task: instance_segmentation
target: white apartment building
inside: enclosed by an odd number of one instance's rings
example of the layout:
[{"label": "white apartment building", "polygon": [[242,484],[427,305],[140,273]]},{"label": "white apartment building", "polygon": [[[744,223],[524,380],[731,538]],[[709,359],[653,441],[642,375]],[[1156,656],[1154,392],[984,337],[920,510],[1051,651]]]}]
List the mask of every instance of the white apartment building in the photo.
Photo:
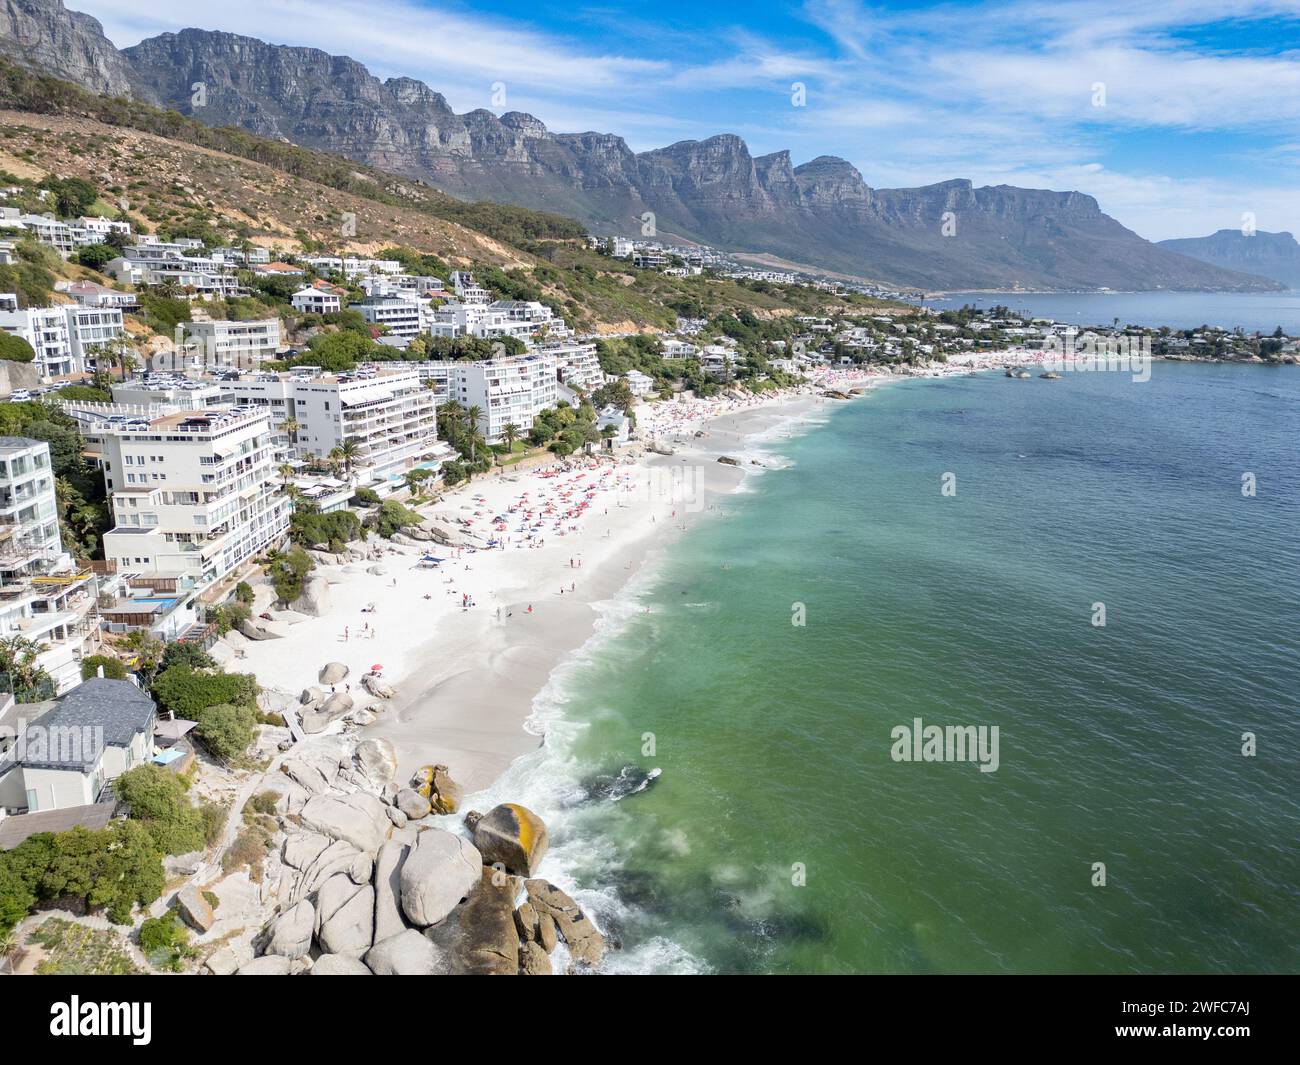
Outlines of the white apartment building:
[{"label": "white apartment building", "polygon": [[178,589],[202,590],[283,537],[288,530],[289,501],[279,490],[270,413],[252,408],[214,408],[141,417],[122,423],[109,423],[113,406],[102,406],[103,421],[97,426],[102,448],[102,467],[116,525],[104,537],[105,556],[121,569],[142,575],[178,578]]},{"label": "white apartment building", "polygon": [[643,396],[650,395],[654,390],[654,377],[634,369],[627,372],[624,377],[633,396]]},{"label": "white apartment building", "polygon": [[619,258],[628,258],[632,256],[634,252],[634,246],[631,240],[621,237],[614,237],[612,242],[611,253],[612,257]]},{"label": "white apartment building", "polygon": [[0,311],[0,329],[22,337],[33,347],[38,372],[45,378],[83,372],[91,348],[122,335],[124,331],[122,310],[118,308],[85,307],[78,304],[20,310]]},{"label": "white apartment building", "polygon": [[422,315],[420,305],[407,299],[376,296],[369,296],[360,303],[349,305],[349,309],[359,312],[365,321],[373,325],[385,327],[390,335],[402,337],[415,337],[421,332]]},{"label": "white apartment building", "polygon": [[367,258],[317,256],[304,258],[303,262],[320,272],[337,272],[350,279],[373,274],[397,274],[401,272],[401,263],[395,260],[383,260]]},{"label": "white apartment building", "polygon": [[136,294],[129,292],[124,292],[101,285],[91,281],[79,281],[69,283],[61,290],[84,307],[104,307],[126,309],[135,307],[137,303]]},{"label": "white apartment building", "polygon": [[275,359],[281,346],[281,324],[278,317],[241,321],[218,320],[185,322],[182,327],[188,346],[192,346],[200,357],[202,365],[209,367],[227,366],[240,367],[257,367],[263,360]]},{"label": "white apartment building", "polygon": [[546,343],[538,348],[539,353],[555,358],[557,370],[557,379],[572,388],[580,388],[589,391],[603,384],[605,376],[600,366],[595,341],[562,341]]},{"label": "white apartment building", "polygon": [[200,296],[228,297],[246,294],[231,266],[206,256],[186,255],[165,245],[137,245],[126,248],[123,256],[112,260],[105,267],[105,272],[119,281],[138,286],[154,286],[170,284],[180,289],[189,290]]},{"label": "white apartment building", "polygon": [[417,466],[434,469],[451,453],[447,445],[437,439],[436,397],[415,369],[402,364],[400,368],[383,365],[341,374],[323,374],[311,367],[298,367],[286,374],[266,374],[219,382],[224,400],[269,408],[274,425],[291,418],[300,425],[293,435],[293,446],[301,458],[325,459],[346,440],[354,440],[359,450],[352,469],[353,483],[392,487],[403,479],[407,471]]},{"label": "white apartment building", "polygon": [[454,271],[451,275],[451,279],[456,296],[461,302],[473,304],[486,304],[490,299],[490,292],[475,281],[471,272],[467,271]]},{"label": "white apartment building", "polygon": [[290,299],[291,304],[298,312],[306,314],[311,313],[325,315],[339,312],[342,308],[341,297],[337,292],[308,286],[293,293]]},{"label": "white apartment building", "polygon": [[558,386],[555,357],[538,352],[534,354],[480,361],[457,361],[450,364],[449,398],[464,408],[477,407],[482,411],[478,425],[484,437],[491,442],[502,440],[506,424],[514,424],[527,433],[540,411],[557,404]]},{"label": "white apartment building", "polygon": [[98,623],[94,615],[96,578],[88,569],[79,571],[61,545],[53,474],[48,443],[20,437],[0,437],[0,637],[22,636],[42,646],[37,662],[53,678],[55,694],[80,682],[80,659],[98,646]]}]

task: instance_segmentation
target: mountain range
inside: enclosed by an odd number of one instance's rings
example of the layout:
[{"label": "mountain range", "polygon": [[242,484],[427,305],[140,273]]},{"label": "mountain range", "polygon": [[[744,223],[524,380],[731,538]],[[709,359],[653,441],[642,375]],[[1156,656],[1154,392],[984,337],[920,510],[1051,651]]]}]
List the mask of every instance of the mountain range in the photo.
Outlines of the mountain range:
[{"label": "mountain range", "polygon": [[1300,244],[1290,232],[1271,233],[1262,231],[1245,232],[1239,229],[1224,229],[1205,237],[1173,239],[1159,242],[1161,247],[1227,269],[1249,273],[1273,279],[1292,289],[1300,289]]},{"label": "mountain range", "polygon": [[593,232],[639,236],[648,212],[659,240],[698,242],[899,285],[932,290],[984,289],[1273,290],[1283,286],[1242,264],[1228,264],[1148,242],[1101,211],[1087,194],[997,186],[976,188],[965,179],[915,188],[873,190],[847,160],[826,155],[796,166],[786,150],[753,157],[742,139],[729,133],[637,153],[614,133],[552,133],[539,119],[525,113],[454,112],[443,96],[410,77],[379,80],[357,61],[310,48],[272,45],[250,37],[196,29],[163,34],[118,51],[93,17],[65,10],[60,0],[0,0],[0,54],[100,93],[125,96],[175,109],[208,125],[233,125],[415,178],[459,198],[516,204],[575,217]]}]

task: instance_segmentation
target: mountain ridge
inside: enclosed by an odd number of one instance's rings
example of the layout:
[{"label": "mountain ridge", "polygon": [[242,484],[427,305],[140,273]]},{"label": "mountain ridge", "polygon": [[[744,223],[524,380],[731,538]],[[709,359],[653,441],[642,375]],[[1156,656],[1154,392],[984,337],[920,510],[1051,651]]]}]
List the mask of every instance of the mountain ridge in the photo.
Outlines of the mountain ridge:
[{"label": "mountain ridge", "polygon": [[1290,232],[1284,231],[1274,233],[1257,230],[1248,235],[1239,229],[1222,229],[1204,237],[1171,239],[1158,242],[1159,246],[1223,268],[1247,272],[1270,278],[1294,289],[1300,289],[1300,244]]},{"label": "mountain ridge", "polygon": [[895,285],[928,289],[1178,289],[1271,290],[1278,284],[1150,244],[1102,212],[1095,199],[1083,193],[982,186],[960,178],[914,189],[873,189],[848,161],[828,154],[795,166],[787,149],[753,157],[743,139],[729,132],[637,153],[617,133],[553,133],[532,114],[476,110],[457,115],[440,93],[414,78],[394,77],[382,82],[356,60],[311,48],[271,44],[239,34],[192,29],[158,35],[118,52],[89,17],[73,18],[58,0],[2,0],[0,40],[22,11],[21,32],[77,35],[76,62],[62,62],[63,76],[101,92],[126,90],[137,98],[169,107],[212,126],[229,125],[336,154],[425,182],[456,197],[513,204],[572,216],[596,233],[641,235],[644,216],[654,216],[653,235],[662,240],[706,243],[732,251],[769,254]]}]

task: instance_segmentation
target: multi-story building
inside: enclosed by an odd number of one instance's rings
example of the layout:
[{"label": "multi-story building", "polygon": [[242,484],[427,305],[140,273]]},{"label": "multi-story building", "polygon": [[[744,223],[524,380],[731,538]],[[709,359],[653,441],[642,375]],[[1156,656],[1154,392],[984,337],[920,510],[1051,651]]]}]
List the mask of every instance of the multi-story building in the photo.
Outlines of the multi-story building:
[{"label": "multi-story building", "polygon": [[124,330],[122,309],[114,307],[89,307],[76,304],[42,308],[0,311],[0,329],[22,337],[32,346],[38,371],[44,378],[83,372],[86,360],[94,347],[122,335]]},{"label": "multi-story building", "polygon": [[599,387],[604,382],[604,374],[601,369],[594,341],[574,341],[545,342],[538,349],[539,353],[555,358],[558,380],[571,387],[589,390]]},{"label": "multi-story building", "polygon": [[176,591],[202,590],[285,536],[289,518],[288,499],[279,491],[270,412],[249,407],[172,412],[112,422],[111,405],[105,405],[96,435],[101,439],[103,471],[116,525],[104,537],[104,555],[122,571],[177,579]]},{"label": "multi-story building", "polygon": [[491,442],[502,439],[506,425],[513,424],[524,432],[530,429],[537,414],[556,403],[558,395],[556,361],[552,355],[539,353],[482,361],[457,361],[450,364],[449,398],[464,408],[478,407],[481,412],[478,423],[480,432]]},{"label": "multi-story building", "polygon": [[275,425],[291,419],[298,427],[293,433],[293,445],[299,457],[326,460],[347,441],[353,441],[357,453],[351,461],[353,483],[370,484],[380,489],[395,487],[416,465],[435,470],[450,453],[448,446],[437,439],[436,397],[413,367],[383,365],[340,374],[327,374],[311,367],[298,367],[286,374],[263,374],[220,382],[224,400],[270,408]]},{"label": "multi-story building", "polygon": [[[80,679],[80,659],[98,645],[98,625],[94,613],[96,576],[86,568],[78,568],[63,549],[58,522],[54,477],[48,443],[25,438],[5,437],[0,438],[0,637],[24,637],[42,647],[36,662],[53,678],[52,695],[76,684]],[[8,691],[7,678],[0,676],[0,690]]]},{"label": "multi-story building", "polygon": [[456,296],[462,303],[477,304],[486,304],[490,298],[490,294],[487,289],[477,283],[470,271],[455,271],[450,275]]},{"label": "multi-story building", "polygon": [[294,309],[301,313],[330,314],[339,312],[342,308],[341,297],[336,289],[307,286],[293,293],[290,300]]},{"label": "multi-story building", "polygon": [[385,327],[390,335],[402,337],[414,337],[420,333],[422,320],[421,308],[418,303],[400,298],[371,295],[360,303],[349,304],[349,309],[359,312],[365,321],[373,325]]},{"label": "multi-story building", "polygon": [[186,341],[195,348],[202,365],[209,368],[224,367],[252,368],[260,365],[262,361],[275,358],[281,346],[281,324],[278,317],[240,321],[216,320],[187,322],[182,325]]},{"label": "multi-story building", "polygon": [[233,266],[205,256],[184,254],[168,245],[137,244],[124,249],[124,255],[107,263],[104,271],[119,281],[138,286],[171,285],[178,289],[190,291],[199,296],[223,298],[247,294],[247,290],[240,285]]}]

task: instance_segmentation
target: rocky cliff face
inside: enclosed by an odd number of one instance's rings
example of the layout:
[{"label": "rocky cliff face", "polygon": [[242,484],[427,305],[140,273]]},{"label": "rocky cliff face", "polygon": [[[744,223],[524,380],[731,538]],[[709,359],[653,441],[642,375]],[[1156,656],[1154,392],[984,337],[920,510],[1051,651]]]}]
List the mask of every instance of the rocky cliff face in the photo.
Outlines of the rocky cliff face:
[{"label": "rocky cliff face", "polygon": [[1249,236],[1236,229],[1224,229],[1206,237],[1174,239],[1159,242],[1161,247],[1226,269],[1251,273],[1273,279],[1293,289],[1300,289],[1300,245],[1290,232],[1271,233],[1258,231]]},{"label": "rocky cliff face", "polygon": [[101,24],[89,15],[67,11],[59,0],[0,0],[0,55],[40,69],[99,93],[151,99],[150,94],[135,82],[131,65],[104,35]]},{"label": "rocky cliff face", "polygon": [[1006,187],[974,189],[969,181],[951,181],[916,189],[872,190],[848,161],[825,155],[795,168],[787,151],[754,158],[741,138],[726,134],[636,154],[616,135],[597,133],[555,134],[532,115],[478,110],[458,116],[440,94],[412,78],[378,80],[356,61],[314,49],[272,45],[240,35],[189,29],[152,38],[118,54],[92,18],[68,13],[57,0],[1,0],[9,23],[0,23],[0,43],[10,55],[25,51],[33,64],[100,91],[131,91],[214,125],[233,124],[421,179],[453,195],[543,209],[579,218],[596,232],[638,234],[644,213],[652,211],[660,238],[695,240],[730,249],[761,253],[899,284],[930,288],[1098,288],[1266,289],[1275,285],[1152,245],[1104,214],[1088,195]]}]

